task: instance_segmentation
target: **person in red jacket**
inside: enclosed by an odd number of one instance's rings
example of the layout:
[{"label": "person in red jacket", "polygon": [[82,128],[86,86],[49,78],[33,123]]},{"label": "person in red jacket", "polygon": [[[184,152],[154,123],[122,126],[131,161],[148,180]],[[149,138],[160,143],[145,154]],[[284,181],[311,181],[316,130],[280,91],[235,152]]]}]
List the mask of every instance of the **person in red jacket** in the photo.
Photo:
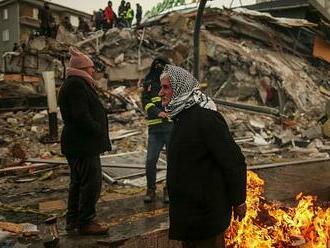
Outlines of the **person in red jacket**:
[{"label": "person in red jacket", "polygon": [[114,24],[116,18],[116,14],[114,12],[112,8],[112,2],[110,1],[108,1],[108,6],[105,8],[104,13],[104,18],[106,25],[107,23],[107,28],[112,28]]}]

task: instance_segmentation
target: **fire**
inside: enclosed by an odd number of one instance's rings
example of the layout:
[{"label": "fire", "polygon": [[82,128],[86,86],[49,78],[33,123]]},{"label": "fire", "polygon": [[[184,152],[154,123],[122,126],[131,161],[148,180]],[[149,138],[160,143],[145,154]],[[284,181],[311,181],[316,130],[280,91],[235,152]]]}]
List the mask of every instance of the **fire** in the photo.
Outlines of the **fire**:
[{"label": "fire", "polygon": [[330,248],[330,208],[324,209],[315,205],[316,197],[310,196],[304,196],[301,192],[295,199],[299,202],[295,208],[287,208],[280,205],[267,203],[262,196],[263,192],[264,181],[258,177],[254,172],[248,171],[247,212],[245,218],[240,222],[233,219],[231,225],[226,234],[226,243],[228,247],[239,248],[281,248],[292,247],[315,248]]}]

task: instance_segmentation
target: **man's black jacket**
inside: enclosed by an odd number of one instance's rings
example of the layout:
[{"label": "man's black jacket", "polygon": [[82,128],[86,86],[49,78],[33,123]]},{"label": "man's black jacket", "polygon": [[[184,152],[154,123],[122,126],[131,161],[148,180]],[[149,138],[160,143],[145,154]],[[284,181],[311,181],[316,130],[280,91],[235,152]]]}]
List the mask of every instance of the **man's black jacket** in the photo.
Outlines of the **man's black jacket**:
[{"label": "man's black jacket", "polygon": [[108,122],[105,111],[94,88],[87,83],[83,78],[75,76],[70,76],[64,82],[60,90],[58,99],[61,113],[63,118],[64,126],[61,137],[61,143],[62,153],[70,157],[84,157],[96,155],[111,150],[111,145],[109,137]]}]

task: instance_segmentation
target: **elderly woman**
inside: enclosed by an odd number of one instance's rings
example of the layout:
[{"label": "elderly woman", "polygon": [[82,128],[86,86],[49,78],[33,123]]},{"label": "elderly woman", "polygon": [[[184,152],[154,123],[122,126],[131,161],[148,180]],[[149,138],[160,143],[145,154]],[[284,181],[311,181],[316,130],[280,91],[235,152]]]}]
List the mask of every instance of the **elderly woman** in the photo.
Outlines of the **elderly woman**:
[{"label": "elderly woman", "polygon": [[170,202],[169,214],[170,218],[170,228],[169,235],[171,239],[183,241],[183,247],[199,247],[216,248],[225,247],[224,232],[230,223],[232,208],[236,217],[243,218],[246,211],[246,168],[245,159],[240,149],[233,139],[224,118],[216,111],[216,107],[213,101],[200,91],[198,82],[188,71],[176,66],[166,65],[161,76],[161,89],[159,94],[162,98],[162,103],[175,123],[171,136],[168,149],[168,162],[167,183]]}]

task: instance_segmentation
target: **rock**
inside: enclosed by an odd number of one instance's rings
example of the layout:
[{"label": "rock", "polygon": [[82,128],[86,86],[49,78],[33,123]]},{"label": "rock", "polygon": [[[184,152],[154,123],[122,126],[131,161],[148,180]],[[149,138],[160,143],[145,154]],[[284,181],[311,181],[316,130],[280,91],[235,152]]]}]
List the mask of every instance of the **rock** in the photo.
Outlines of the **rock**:
[{"label": "rock", "polygon": [[234,72],[234,76],[237,80],[238,81],[244,81],[244,79],[246,79],[248,75],[245,73],[239,70],[237,70]]},{"label": "rock", "polygon": [[278,144],[282,146],[287,144],[291,142],[295,139],[295,137],[291,130],[289,129],[287,129],[283,131],[279,134],[274,136]]},{"label": "rock", "polygon": [[265,122],[262,121],[262,120],[255,118],[254,119],[250,119],[249,122],[250,125],[255,128],[260,129],[264,129],[266,125]]},{"label": "rock", "polygon": [[3,158],[7,156],[8,156],[9,152],[10,152],[9,148],[5,147],[1,147],[0,150],[0,157],[4,157]]},{"label": "rock", "polygon": [[47,151],[45,152],[43,152],[40,156],[40,158],[45,159],[47,159],[51,157],[51,153]]},{"label": "rock", "polygon": [[219,63],[224,63],[228,60],[228,56],[225,54],[221,53],[219,54],[217,59]]},{"label": "rock", "polygon": [[246,84],[245,84],[238,86],[239,92],[239,100],[243,101],[255,96],[257,91],[255,87],[255,86],[250,85]]},{"label": "rock", "polygon": [[121,64],[124,60],[124,53],[122,53],[116,57],[114,61],[115,64]]},{"label": "rock", "polygon": [[330,120],[327,120],[322,126],[322,132],[324,136],[330,138]]},{"label": "rock", "polygon": [[312,127],[311,127],[306,130],[302,130],[302,137],[305,137],[309,139],[313,139],[322,137],[322,130],[321,126],[317,125]]},{"label": "rock", "polygon": [[220,67],[216,66],[212,66],[209,70],[208,72],[207,79],[209,83],[209,87],[214,88],[222,87],[220,86],[225,82],[227,78],[226,74],[222,71]]},{"label": "rock", "polygon": [[38,133],[38,127],[36,126],[32,126],[31,129],[32,132]]},{"label": "rock", "polygon": [[31,39],[29,44],[31,49],[37,50],[40,51],[46,48],[47,44],[47,43],[44,37],[40,36],[41,37],[38,37],[32,40]]},{"label": "rock", "polygon": [[270,144],[261,136],[262,135],[257,134],[255,135],[254,136],[254,143],[259,146],[259,145],[262,146]]},{"label": "rock", "polygon": [[250,75],[255,76],[257,73],[257,71],[255,63],[254,63],[250,66],[249,71]]},{"label": "rock", "polygon": [[230,55],[229,58],[229,62],[230,60],[231,64],[235,65],[238,64],[238,60],[237,56],[233,55]]},{"label": "rock", "polygon": [[10,118],[12,117],[8,118],[7,117],[7,122],[11,124],[18,124],[18,120],[14,118]]},{"label": "rock", "polygon": [[326,108],[325,106],[326,110],[326,115],[328,118],[329,120],[330,118],[330,103],[329,99],[326,103]]},{"label": "rock", "polygon": [[261,66],[258,68],[260,73],[265,76],[271,76],[272,72],[271,69],[268,68],[264,66]]},{"label": "rock", "polygon": [[131,30],[127,28],[124,28],[120,30],[119,35],[123,40],[127,41],[132,40],[132,35]]},{"label": "rock", "polygon": [[96,85],[100,88],[104,90],[107,90],[108,89],[108,85],[106,84],[108,84],[108,80],[106,78],[102,78],[96,81]]},{"label": "rock", "polygon": [[56,40],[56,41],[73,45],[77,43],[79,41],[77,35],[73,33],[66,30],[63,26],[59,26],[57,33]]},{"label": "rock", "polygon": [[36,113],[38,114],[35,114],[32,118],[33,123],[41,123],[45,121],[46,119],[46,115],[45,115],[41,113]]},{"label": "rock", "polygon": [[229,72],[231,71],[231,64],[229,62],[225,62],[222,67],[222,69],[223,71],[228,73]]}]

